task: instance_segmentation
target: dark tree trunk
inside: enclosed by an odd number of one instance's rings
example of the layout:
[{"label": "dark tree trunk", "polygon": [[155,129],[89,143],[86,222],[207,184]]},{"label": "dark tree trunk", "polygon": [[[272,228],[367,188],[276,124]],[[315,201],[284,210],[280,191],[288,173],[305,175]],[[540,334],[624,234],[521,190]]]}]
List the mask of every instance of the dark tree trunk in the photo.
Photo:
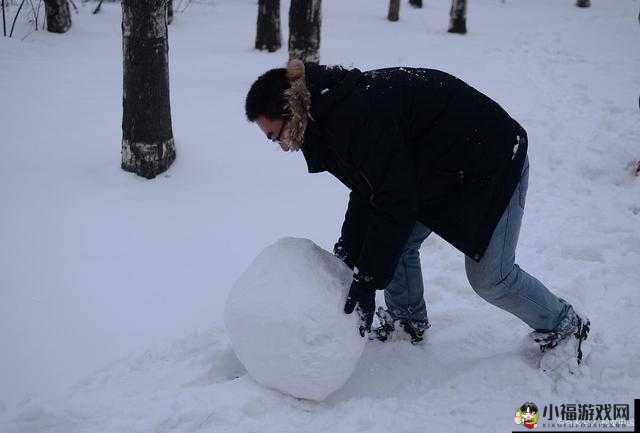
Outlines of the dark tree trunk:
[{"label": "dark tree trunk", "polygon": [[414,7],[417,8],[422,8],[423,6],[423,1],[421,0],[409,0],[409,4]]},{"label": "dark tree trunk", "polygon": [[467,0],[452,0],[452,3],[450,13],[450,22],[448,32],[452,33],[467,34],[466,22],[466,18]]},{"label": "dark tree trunk", "polygon": [[5,0],[0,0],[2,2],[1,5],[2,14],[3,28],[3,36],[6,36],[6,26],[5,7]]},{"label": "dark tree trunk", "polygon": [[388,16],[388,20],[394,22],[399,20],[400,2],[400,0],[390,0],[389,5]]},{"label": "dark tree trunk", "polygon": [[577,7],[586,8],[591,6],[591,1],[589,0],[577,0],[576,3],[576,5]]},{"label": "dark tree trunk", "polygon": [[274,52],[281,48],[280,10],[280,0],[259,0],[255,48],[259,50],[266,50],[270,52]]},{"label": "dark tree trunk", "polygon": [[173,0],[167,0],[167,23],[170,24],[172,23],[174,15]]},{"label": "dark tree trunk", "polygon": [[65,33],[71,26],[71,15],[69,5],[67,0],[44,0],[46,13],[47,27],[47,31],[55,33]]},{"label": "dark tree trunk", "polygon": [[321,24],[321,0],[291,0],[289,15],[289,37],[288,46],[290,59],[299,59],[305,62],[319,63],[319,56]]},{"label": "dark tree trunk", "polygon": [[122,168],[150,179],[167,170],[175,158],[175,152],[170,109],[167,22],[166,0],[122,0],[123,64],[123,75]]}]

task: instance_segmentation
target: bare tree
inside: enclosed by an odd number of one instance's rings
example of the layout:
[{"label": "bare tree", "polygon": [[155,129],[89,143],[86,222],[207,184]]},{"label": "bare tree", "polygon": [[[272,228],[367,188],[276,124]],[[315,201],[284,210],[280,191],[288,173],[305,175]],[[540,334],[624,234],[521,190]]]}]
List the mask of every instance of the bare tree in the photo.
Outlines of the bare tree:
[{"label": "bare tree", "polygon": [[417,8],[422,8],[423,6],[423,1],[421,0],[409,0],[409,4],[414,7]]},{"label": "bare tree", "polygon": [[319,63],[320,36],[321,32],[321,0],[291,0],[289,15],[289,37],[288,46],[290,59],[296,58],[306,62]]},{"label": "bare tree", "polygon": [[[13,19],[9,35],[10,39],[12,37],[16,21],[24,4],[25,0],[22,0],[15,15],[14,14],[14,19]],[[37,23],[36,21],[36,25],[37,27]]]},{"label": "bare tree", "polygon": [[280,10],[280,0],[259,0],[255,48],[259,50],[266,50],[270,52],[274,52],[281,48]]},{"label": "bare tree", "polygon": [[55,33],[66,33],[71,26],[71,15],[68,0],[44,0],[45,6],[47,26],[47,31]]},{"label": "bare tree", "polygon": [[3,26],[3,36],[7,37],[6,36],[6,25],[5,6],[5,0],[0,0],[2,2],[1,5],[2,16]]},{"label": "bare tree", "polygon": [[453,33],[465,34],[467,32],[466,23],[466,18],[467,0],[452,0],[452,3],[450,13],[450,22],[448,32]]},{"label": "bare tree", "polygon": [[387,15],[388,20],[394,22],[399,20],[400,0],[390,0],[389,4],[388,17]]},{"label": "bare tree", "polygon": [[150,179],[166,170],[175,159],[175,150],[171,120],[168,63],[168,46],[166,0],[122,0],[123,64],[123,73],[122,168]]},{"label": "bare tree", "polygon": [[577,0],[576,3],[576,5],[577,7],[586,8],[591,6],[591,1],[589,0]]}]

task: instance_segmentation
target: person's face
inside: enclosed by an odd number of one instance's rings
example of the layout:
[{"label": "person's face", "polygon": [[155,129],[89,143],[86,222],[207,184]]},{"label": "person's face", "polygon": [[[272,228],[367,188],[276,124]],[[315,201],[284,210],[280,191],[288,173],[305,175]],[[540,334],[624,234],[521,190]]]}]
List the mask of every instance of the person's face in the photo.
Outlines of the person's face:
[{"label": "person's face", "polygon": [[287,152],[289,149],[289,133],[288,122],[284,119],[279,119],[275,120],[261,115],[256,120],[256,122],[262,131],[268,139],[279,144],[282,150]]}]

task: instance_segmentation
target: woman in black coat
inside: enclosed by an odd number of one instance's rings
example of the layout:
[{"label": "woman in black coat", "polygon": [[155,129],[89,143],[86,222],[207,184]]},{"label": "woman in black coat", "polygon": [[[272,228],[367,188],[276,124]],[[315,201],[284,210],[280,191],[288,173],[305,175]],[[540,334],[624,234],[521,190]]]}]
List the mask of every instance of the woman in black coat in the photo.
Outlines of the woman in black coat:
[{"label": "woman in black coat", "polygon": [[572,343],[582,343],[588,332],[587,320],[576,313],[572,306],[549,291],[546,287],[515,264],[515,250],[528,185],[527,132],[495,102],[462,81],[446,73],[432,69],[399,67],[364,72],[292,61],[287,68],[269,70],[253,84],[246,98],[246,117],[258,125],[269,139],[279,142],[284,151],[303,151],[310,173],[329,171],[351,190],[344,222],[334,252],[354,270],[354,277],[345,306],[345,313],[351,313],[357,305],[362,320],[361,335],[370,330],[375,308],[375,290],[384,289],[388,310],[378,309],[382,325],[375,332],[383,341],[397,320],[417,343],[429,324],[423,293],[423,286],[418,249],[424,239],[433,231],[465,254],[467,276],[473,289],[487,301],[519,317],[534,330],[534,337],[544,351],[573,334],[586,334]]}]

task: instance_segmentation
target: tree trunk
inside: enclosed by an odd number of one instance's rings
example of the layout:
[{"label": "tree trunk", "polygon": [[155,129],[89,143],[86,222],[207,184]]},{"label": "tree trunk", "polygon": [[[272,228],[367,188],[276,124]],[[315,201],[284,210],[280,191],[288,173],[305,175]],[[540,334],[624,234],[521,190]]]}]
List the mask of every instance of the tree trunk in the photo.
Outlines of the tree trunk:
[{"label": "tree trunk", "polygon": [[450,22],[448,32],[453,33],[465,34],[467,32],[466,23],[466,18],[467,0],[452,0],[452,3],[450,13]]},{"label": "tree trunk", "polygon": [[7,37],[6,36],[6,25],[5,6],[5,0],[0,0],[2,2],[1,5],[2,14],[3,28],[3,36]]},{"label": "tree trunk", "polygon": [[289,15],[289,39],[288,43],[289,53],[289,59],[297,58],[305,62],[319,63],[319,56],[321,24],[321,0],[291,0]]},{"label": "tree trunk", "polygon": [[174,15],[173,0],[167,0],[167,23],[170,24],[172,23]]},{"label": "tree trunk", "polygon": [[591,6],[591,1],[589,0],[577,0],[576,3],[576,5],[577,7],[586,8]]},{"label": "tree trunk", "polygon": [[69,5],[67,0],[44,0],[46,13],[47,27],[47,31],[55,33],[65,33],[71,26],[71,15]]},{"label": "tree trunk", "polygon": [[417,8],[422,8],[423,6],[423,1],[421,0],[409,0],[409,4],[414,7]]},{"label": "tree trunk", "polygon": [[280,13],[280,0],[259,0],[256,37],[255,46],[256,50],[266,50],[269,52],[276,52],[281,46]]},{"label": "tree trunk", "polygon": [[400,0],[390,0],[389,5],[388,16],[388,20],[394,22],[399,20]]},{"label": "tree trunk", "polygon": [[122,0],[123,66],[123,75],[122,168],[150,179],[165,171],[175,159],[175,151],[171,120],[168,63],[168,45],[166,0]]}]

